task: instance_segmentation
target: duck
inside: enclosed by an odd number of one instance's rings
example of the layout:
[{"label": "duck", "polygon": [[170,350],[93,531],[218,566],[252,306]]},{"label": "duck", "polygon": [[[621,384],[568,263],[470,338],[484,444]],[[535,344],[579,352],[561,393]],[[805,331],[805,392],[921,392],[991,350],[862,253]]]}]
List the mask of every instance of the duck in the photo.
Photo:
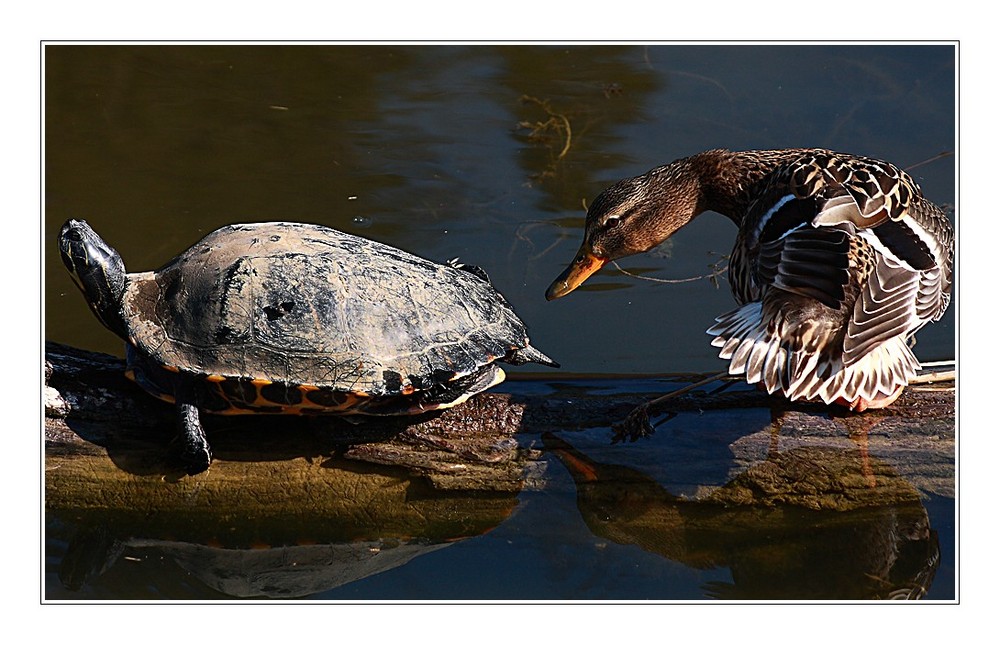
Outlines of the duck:
[{"label": "duck", "polygon": [[921,367],[909,343],[918,330],[942,317],[951,300],[954,230],[945,211],[924,197],[919,185],[904,171],[887,161],[819,148],[735,151],[717,149],[701,152],[620,181],[600,193],[587,210],[583,241],[574,259],[546,290],[548,301],[568,295],[609,262],[655,248],[700,214],[712,210],[730,219],[738,227],[727,276],[738,307],[720,316],[707,331],[730,373],[788,400],[843,406],[857,412],[892,405]]}]

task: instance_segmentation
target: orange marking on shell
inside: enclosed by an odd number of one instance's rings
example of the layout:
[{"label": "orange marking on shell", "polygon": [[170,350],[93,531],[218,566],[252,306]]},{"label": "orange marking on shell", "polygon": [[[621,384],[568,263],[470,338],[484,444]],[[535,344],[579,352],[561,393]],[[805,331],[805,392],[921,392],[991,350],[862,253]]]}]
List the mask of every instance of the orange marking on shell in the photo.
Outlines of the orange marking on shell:
[{"label": "orange marking on shell", "polygon": [[273,384],[271,380],[260,378],[255,378],[251,380],[251,383],[259,388],[260,387]]},{"label": "orange marking on shell", "polygon": [[226,376],[212,374],[205,377],[207,381],[214,383],[218,383],[222,382],[226,380]]},{"label": "orange marking on shell", "polygon": [[242,415],[251,414],[261,414],[263,411],[233,407],[230,407],[225,409],[212,411],[212,414],[224,416]]},{"label": "orange marking on shell", "polygon": [[162,368],[167,371],[174,373],[178,373],[180,372],[180,368],[170,365],[163,365]]}]

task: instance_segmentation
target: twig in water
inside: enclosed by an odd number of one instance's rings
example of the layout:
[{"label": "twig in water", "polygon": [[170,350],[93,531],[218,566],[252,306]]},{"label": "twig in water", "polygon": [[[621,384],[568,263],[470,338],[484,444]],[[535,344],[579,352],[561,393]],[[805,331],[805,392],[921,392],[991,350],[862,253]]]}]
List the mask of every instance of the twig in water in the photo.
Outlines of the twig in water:
[{"label": "twig in water", "polygon": [[681,388],[663,395],[646,403],[646,407],[654,407],[672,398],[676,397],[703,386],[725,378],[729,375],[728,371],[723,371]]},{"label": "twig in water", "polygon": [[535,137],[539,137],[542,132],[552,129],[564,132],[565,136],[564,146],[556,157],[557,161],[563,159],[569,151],[572,143],[572,128],[569,120],[564,114],[553,111],[549,105],[548,100],[542,100],[532,96],[524,95],[522,101],[534,103],[541,107],[550,118],[544,122],[537,122],[533,124],[522,122],[521,126],[532,130],[531,136]]},{"label": "twig in water", "polygon": [[907,173],[914,169],[932,162],[945,157],[951,156],[955,153],[952,151],[945,151],[933,156],[920,162],[911,165],[904,169]]},{"label": "twig in water", "polygon": [[[528,231],[540,226],[556,226],[556,223],[547,221],[530,221],[522,224],[517,228],[508,256],[509,258],[513,258],[514,253],[519,243],[524,242],[529,246],[531,251],[534,251],[536,247],[532,239],[527,235]],[[529,257],[528,261],[537,261],[546,255],[553,249],[561,244],[563,238],[557,237],[554,241],[549,244],[545,249],[540,252]]]},{"label": "twig in water", "polygon": [[908,384],[924,384],[954,381],[956,377],[956,370],[944,370],[946,371],[931,372],[914,376],[908,380]]},{"label": "twig in water", "polygon": [[693,277],[678,279],[670,279],[658,278],[636,274],[622,268],[615,260],[610,263],[620,272],[631,277],[644,280],[661,283],[674,284],[698,281],[704,279],[709,279],[717,289],[718,287],[718,277],[723,274],[726,267],[724,263],[725,255],[723,259],[712,265],[712,273]]},{"label": "twig in water", "polygon": [[613,426],[614,433],[613,438],[614,442],[625,440],[635,441],[640,438],[651,435],[655,430],[649,419],[650,411],[668,400],[728,376],[728,371],[723,371],[664,395],[640,405],[630,412],[626,419],[622,422]]}]

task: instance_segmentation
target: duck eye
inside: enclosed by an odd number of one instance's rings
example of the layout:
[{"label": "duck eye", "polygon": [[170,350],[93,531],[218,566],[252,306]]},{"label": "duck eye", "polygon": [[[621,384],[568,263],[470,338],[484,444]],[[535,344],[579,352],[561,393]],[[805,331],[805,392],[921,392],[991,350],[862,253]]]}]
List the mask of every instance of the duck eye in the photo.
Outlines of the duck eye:
[{"label": "duck eye", "polygon": [[605,226],[608,228],[613,228],[620,224],[621,220],[620,216],[612,216],[606,219]]}]

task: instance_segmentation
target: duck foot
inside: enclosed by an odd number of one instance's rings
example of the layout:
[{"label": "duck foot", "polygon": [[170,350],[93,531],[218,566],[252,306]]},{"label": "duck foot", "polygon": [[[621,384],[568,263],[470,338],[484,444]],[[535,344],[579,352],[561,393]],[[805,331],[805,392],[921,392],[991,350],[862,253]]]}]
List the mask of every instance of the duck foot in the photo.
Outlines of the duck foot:
[{"label": "duck foot", "polygon": [[848,402],[845,398],[839,398],[833,403],[846,407],[855,412],[862,412],[868,409],[879,409],[886,408],[897,400],[904,390],[904,386],[900,386],[896,391],[888,395],[878,396],[873,399],[858,398]]}]

